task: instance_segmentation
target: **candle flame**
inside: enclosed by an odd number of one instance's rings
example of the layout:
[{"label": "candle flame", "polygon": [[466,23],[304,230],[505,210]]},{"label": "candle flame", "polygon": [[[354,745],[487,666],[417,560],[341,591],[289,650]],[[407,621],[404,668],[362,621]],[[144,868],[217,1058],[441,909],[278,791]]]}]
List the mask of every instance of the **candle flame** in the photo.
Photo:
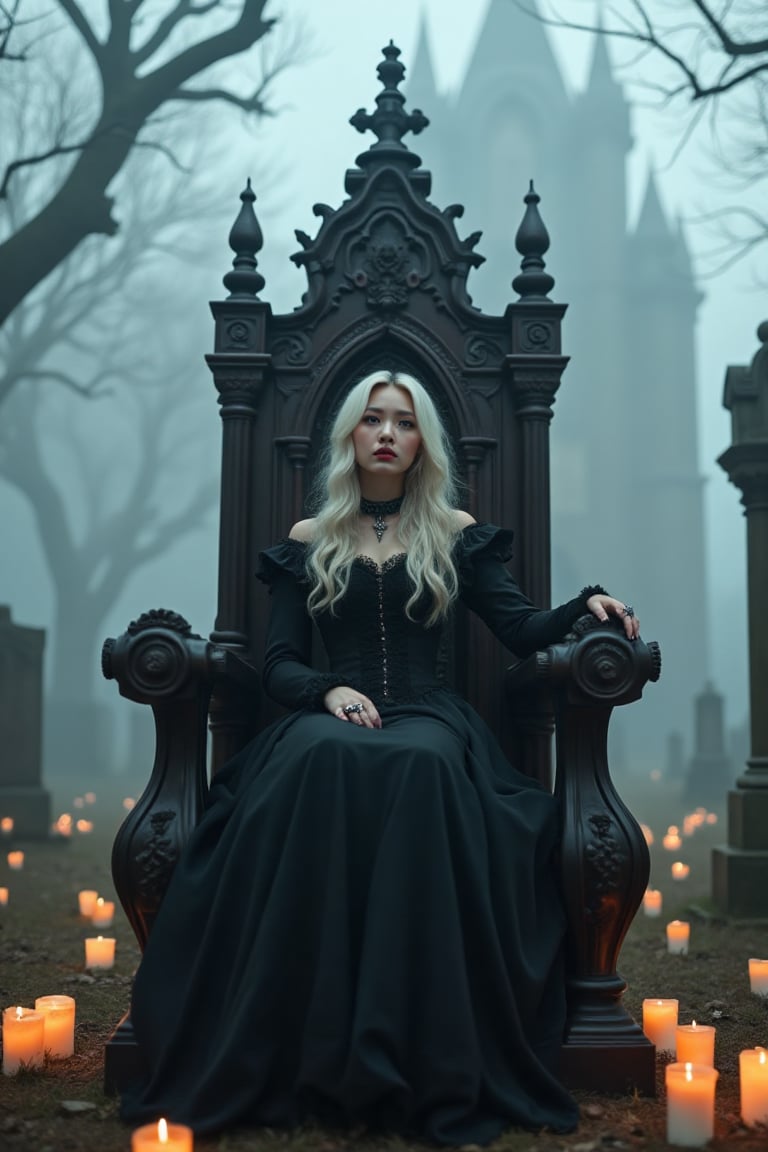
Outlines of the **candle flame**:
[{"label": "candle flame", "polygon": [[168,1126],[165,1119],[161,1118],[158,1122],[158,1140],[160,1144],[168,1144]]},{"label": "candle flame", "polygon": [[24,1010],[21,1006],[16,1006],[16,1019],[20,1021],[23,1017]]},{"label": "candle flame", "polygon": [[692,1021],[692,1028],[696,1028],[696,1022],[694,1018]]},{"label": "candle flame", "polygon": [[759,1049],[760,1053],[758,1060],[759,1064],[766,1064],[766,1051],[763,1049]]},{"label": "candle flame", "polygon": [[685,1067],[686,1081],[690,1081],[693,1079],[692,1070],[692,1062],[686,1062]]}]

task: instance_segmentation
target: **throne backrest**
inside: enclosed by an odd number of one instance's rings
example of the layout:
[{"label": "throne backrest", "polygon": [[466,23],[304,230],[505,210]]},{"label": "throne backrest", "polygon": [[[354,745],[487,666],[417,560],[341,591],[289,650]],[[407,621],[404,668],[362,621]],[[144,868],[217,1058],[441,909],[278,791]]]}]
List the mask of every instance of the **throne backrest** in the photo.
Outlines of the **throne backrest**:
[{"label": "throne backrest", "polygon": [[[218,614],[212,639],[259,665],[264,644],[269,597],[254,577],[258,550],[286,535],[292,523],[307,514],[306,500],[334,411],[349,385],[376,367],[400,368],[419,378],[431,393],[450,433],[465,488],[467,510],[477,518],[516,530],[515,576],[535,602],[546,607],[550,593],[549,422],[565,359],[560,352],[560,325],[565,308],[548,299],[553,283],[542,261],[549,242],[531,185],[516,242],[523,264],[512,285],[519,297],[497,316],[476,309],[467,290],[468,273],[484,260],[475,250],[480,232],[461,240],[455,226],[464,209],[455,203],[441,210],[428,199],[432,178],[402,141],[406,132],[419,132],[429,124],[419,109],[408,113],[399,87],[405,72],[396,47],[390,43],[377,70],[383,86],[372,115],[359,110],[350,122],[360,131],[372,130],[378,138],[345,175],[346,200],[336,209],[317,203],[313,210],[322,222],[314,239],[297,230],[301,251],[291,258],[306,271],[308,286],[299,307],[287,314],[275,314],[260,294],[265,285],[256,263],[262,242],[250,182],[241,196],[242,207],[229,238],[236,257],[224,282],[231,295],[212,305],[216,326],[215,351],[208,358],[221,404],[223,443]],[[449,663],[454,684],[489,722],[505,747],[515,747],[516,734],[499,683],[509,659],[480,623],[457,614]],[[234,752],[231,733],[214,754],[214,768]],[[272,718],[266,703],[260,720]]]}]

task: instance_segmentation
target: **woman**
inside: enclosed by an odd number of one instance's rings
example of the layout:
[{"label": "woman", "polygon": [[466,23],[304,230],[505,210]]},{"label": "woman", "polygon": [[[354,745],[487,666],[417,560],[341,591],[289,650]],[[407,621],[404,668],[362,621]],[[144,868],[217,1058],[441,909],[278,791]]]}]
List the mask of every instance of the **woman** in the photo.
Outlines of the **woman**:
[{"label": "woman", "polygon": [[[413,377],[376,371],[351,389],[334,422],[318,515],[295,524],[288,539],[262,553],[260,577],[271,586],[272,610],[264,666],[265,691],[292,711],[265,731],[215,777],[206,811],[174,875],[136,978],[131,1014],[148,1075],[123,1100],[123,1117],[135,1122],[165,1115],[205,1132],[238,1123],[293,1126],[305,1120],[371,1126],[448,1144],[488,1143],[510,1124],[569,1131],[577,1122],[576,1106],[555,1075],[565,1011],[561,951],[564,923],[553,861],[558,827],[554,797],[508,764],[490,731],[468,704],[441,684],[436,673],[442,629],[458,597],[478,613],[510,649],[521,657],[559,639],[583,612],[621,615],[630,640],[639,634],[633,610],[594,587],[557,609],[539,612],[524,596],[505,568],[512,535],[457,510],[447,439],[428,393]],[[313,619],[323,636],[331,671],[320,675],[309,666]]]}]

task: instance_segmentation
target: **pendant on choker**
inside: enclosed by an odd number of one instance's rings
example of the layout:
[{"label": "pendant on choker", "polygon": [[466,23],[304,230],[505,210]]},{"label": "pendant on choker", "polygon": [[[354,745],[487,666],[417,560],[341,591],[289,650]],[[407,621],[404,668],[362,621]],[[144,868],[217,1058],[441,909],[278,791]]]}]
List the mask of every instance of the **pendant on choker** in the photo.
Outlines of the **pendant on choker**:
[{"label": "pendant on choker", "polygon": [[384,533],[388,527],[384,519],[385,516],[398,514],[403,502],[403,496],[389,501],[370,501],[361,496],[360,510],[363,514],[374,516],[374,521],[372,527],[377,536],[377,540],[380,544]]}]

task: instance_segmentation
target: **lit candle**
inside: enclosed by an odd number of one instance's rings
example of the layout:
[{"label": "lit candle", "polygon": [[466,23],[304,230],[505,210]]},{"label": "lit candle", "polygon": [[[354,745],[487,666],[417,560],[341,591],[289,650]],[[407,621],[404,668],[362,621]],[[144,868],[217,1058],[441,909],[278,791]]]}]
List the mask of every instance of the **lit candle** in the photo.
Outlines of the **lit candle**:
[{"label": "lit candle", "polygon": [[157,1124],[149,1124],[132,1132],[131,1143],[131,1152],[193,1152],[193,1131],[188,1127],[177,1124],[168,1124],[164,1119],[160,1119]]},{"label": "lit candle", "polygon": [[8,853],[7,856],[7,861],[10,868],[17,871],[22,870],[24,862],[24,852],[20,850],[16,850]]},{"label": "lit candle", "polygon": [[750,986],[751,992],[761,996],[768,996],[768,960],[763,959],[749,958],[749,968]]},{"label": "lit candle", "polygon": [[58,817],[57,821],[53,824],[53,831],[58,835],[64,837],[70,837],[72,832],[72,818],[70,814],[64,813]]},{"label": "lit candle", "polygon": [[739,1059],[740,1075],[741,1116],[746,1125],[754,1125],[758,1123],[768,1126],[768,1053],[763,1047],[741,1051]]},{"label": "lit candle", "polygon": [[714,1053],[716,1028],[712,1026],[698,1025],[694,1019],[691,1025],[678,1025],[676,1031],[676,1054],[678,1062],[710,1066],[714,1066]]},{"label": "lit candle", "polygon": [[91,918],[94,927],[110,927],[113,922],[115,905],[113,901],[107,901],[102,897],[98,897],[93,906]]},{"label": "lit candle", "polygon": [[0,887],[0,906],[6,906],[9,901],[9,891],[8,887]]},{"label": "lit candle", "polygon": [[10,836],[14,828],[14,818],[7,816],[0,818],[0,831],[5,836]]},{"label": "lit candle", "polygon": [[115,947],[115,938],[106,938],[102,936],[85,938],[85,967],[92,969],[107,969],[114,967]]},{"label": "lit candle", "polygon": [[648,888],[644,894],[643,903],[643,909],[646,916],[651,917],[659,917],[662,909],[662,893],[658,890]]},{"label": "lit candle", "polygon": [[24,1007],[8,1007],[3,1012],[3,1074],[12,1075],[18,1072],[22,1066],[31,1067],[42,1066],[44,1059],[44,1017],[42,1013]]},{"label": "lit candle", "polygon": [[86,804],[94,804],[96,801],[96,793],[88,791],[84,795],[84,799]]},{"label": "lit candle", "polygon": [[682,845],[682,840],[679,834],[679,830],[677,826],[670,826],[666,834],[663,838],[662,843],[665,850],[672,851],[678,850]]},{"label": "lit candle", "polygon": [[671,866],[671,874],[673,879],[678,881],[686,879],[690,873],[690,866],[684,862],[676,861]]},{"label": "lit candle", "polygon": [[655,1045],[657,1052],[668,1051],[674,1055],[676,1051],[676,1031],[678,1019],[678,999],[644,999],[643,1004],[643,1031],[649,1040]]},{"label": "lit candle", "polygon": [[690,923],[676,920],[675,920],[668,923],[666,927],[667,947],[668,952],[675,954],[687,954],[690,936]]},{"label": "lit candle", "polygon": [[36,998],[35,1009],[44,1015],[44,1049],[52,1058],[65,1058],[74,1054],[75,1004],[74,998],[64,995],[50,995]]},{"label": "lit candle", "polygon": [[94,907],[99,893],[95,890],[82,890],[78,892],[78,903],[80,915],[89,918],[93,915]]},{"label": "lit candle", "polygon": [[667,1091],[667,1143],[691,1147],[701,1147],[712,1138],[714,1130],[714,1106],[716,1082],[719,1074],[717,1070],[711,1067],[689,1063],[675,1063],[666,1066],[665,1079]]},{"label": "lit candle", "polygon": [[93,829],[93,822],[85,819],[78,819],[76,823],[77,831],[81,833],[90,833]]}]

